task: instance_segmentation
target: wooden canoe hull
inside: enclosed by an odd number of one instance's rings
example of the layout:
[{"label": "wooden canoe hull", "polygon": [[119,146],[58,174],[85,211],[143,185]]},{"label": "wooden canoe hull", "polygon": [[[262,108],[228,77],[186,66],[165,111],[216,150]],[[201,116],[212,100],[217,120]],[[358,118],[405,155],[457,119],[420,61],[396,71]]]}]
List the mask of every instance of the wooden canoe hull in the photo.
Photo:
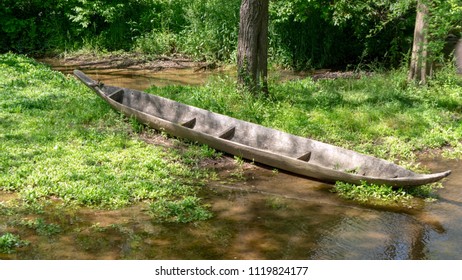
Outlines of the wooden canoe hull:
[{"label": "wooden canoe hull", "polygon": [[363,181],[376,184],[384,184],[401,187],[421,185],[436,182],[449,175],[451,171],[432,174],[419,174],[387,161],[306,138],[293,135],[184,104],[161,97],[130,89],[102,85],[93,80],[80,71],[75,70],[74,74],[85,84],[94,91],[113,108],[129,117],[133,117],[155,129],[164,131],[174,136],[188,139],[202,143],[221,151],[253,161],[308,177],[328,182],[342,181],[355,184],[359,184]]}]

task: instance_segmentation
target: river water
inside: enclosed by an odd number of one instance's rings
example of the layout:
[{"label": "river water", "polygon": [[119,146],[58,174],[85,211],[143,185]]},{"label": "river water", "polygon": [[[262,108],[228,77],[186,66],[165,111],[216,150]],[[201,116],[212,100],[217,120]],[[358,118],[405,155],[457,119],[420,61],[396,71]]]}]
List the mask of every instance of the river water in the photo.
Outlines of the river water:
[{"label": "river water", "polygon": [[[37,234],[37,230],[20,228],[22,238],[32,243],[14,254],[0,255],[0,258],[23,259],[380,259],[462,259],[462,184],[462,162],[455,160],[427,160],[422,163],[434,172],[450,169],[454,172],[443,184],[445,188],[438,190],[439,199],[435,202],[420,201],[419,205],[411,209],[370,207],[343,200],[330,191],[333,186],[282,172],[276,172],[264,166],[246,164],[241,176],[245,180],[213,182],[202,191],[202,198],[211,205],[215,217],[207,221],[190,224],[158,224],[143,210],[147,206],[140,204],[122,210],[112,211],[85,209],[61,212],[52,207],[40,216],[44,220],[60,225],[61,231],[56,235]],[[108,84],[142,89],[152,85],[179,84],[199,84],[206,80],[209,72],[195,73],[191,69],[171,70],[164,72],[133,72],[115,69],[96,73],[87,71],[90,75]],[[15,195],[0,192],[0,202],[14,199]],[[7,221],[6,216],[0,216],[0,221]],[[7,226],[14,229],[17,225],[11,224]]]}]

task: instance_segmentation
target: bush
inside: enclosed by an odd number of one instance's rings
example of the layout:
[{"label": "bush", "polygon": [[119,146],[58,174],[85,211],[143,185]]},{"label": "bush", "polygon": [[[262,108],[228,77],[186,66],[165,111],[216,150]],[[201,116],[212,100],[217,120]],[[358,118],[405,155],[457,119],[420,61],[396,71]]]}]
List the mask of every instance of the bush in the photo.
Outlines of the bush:
[{"label": "bush", "polygon": [[140,52],[148,54],[159,55],[170,55],[175,53],[177,49],[177,35],[166,31],[160,32],[155,31],[151,31],[151,32],[143,35],[139,37],[135,40],[134,46],[134,50]]},{"label": "bush", "polygon": [[48,49],[56,48],[58,46],[64,44],[69,33],[70,23],[65,14],[68,9],[64,3],[69,3],[63,1],[41,0],[2,0],[2,7],[0,10],[0,52],[13,51],[23,53],[33,53],[42,52]]},{"label": "bush", "polygon": [[187,22],[185,28],[180,33],[180,37],[181,51],[185,53],[201,59],[228,61],[234,59],[237,46],[237,39],[239,23],[239,14],[240,0],[231,0],[227,1],[213,0],[205,1],[194,1],[185,7],[185,17]]},{"label": "bush", "polygon": [[[23,53],[72,50],[84,47],[107,51],[133,50],[156,54],[167,54],[178,52],[200,59],[224,61],[235,61],[238,36],[240,0],[219,1],[215,0],[188,1],[184,0],[71,0],[64,1],[42,0],[2,0],[4,9],[0,9],[0,52],[13,51]],[[414,1],[363,1],[353,1],[337,0],[325,6],[316,1],[290,0],[275,0],[270,2],[270,59],[283,66],[301,70],[315,68],[344,68],[350,65],[367,64],[377,61],[393,67],[400,65],[409,52],[412,40],[415,14]],[[441,45],[434,53],[438,56],[445,36],[454,28],[462,10],[458,5],[441,1],[436,4],[431,26],[432,44]]]}]

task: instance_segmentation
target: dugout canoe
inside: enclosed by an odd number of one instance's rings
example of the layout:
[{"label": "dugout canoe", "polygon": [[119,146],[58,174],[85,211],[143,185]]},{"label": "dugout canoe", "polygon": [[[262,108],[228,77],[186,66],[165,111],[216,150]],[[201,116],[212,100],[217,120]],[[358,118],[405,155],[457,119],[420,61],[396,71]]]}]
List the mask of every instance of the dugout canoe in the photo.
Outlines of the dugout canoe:
[{"label": "dugout canoe", "polygon": [[92,79],[79,70],[75,70],[74,75],[116,110],[153,128],[181,138],[185,138],[205,144],[223,152],[297,174],[327,182],[341,181],[355,184],[359,184],[363,181],[376,184],[383,184],[399,187],[416,186],[436,182],[450,175],[450,170],[441,173],[423,174],[413,172],[391,162],[307,138],[294,135],[252,123],[184,104],[162,97],[131,89],[105,85]]}]

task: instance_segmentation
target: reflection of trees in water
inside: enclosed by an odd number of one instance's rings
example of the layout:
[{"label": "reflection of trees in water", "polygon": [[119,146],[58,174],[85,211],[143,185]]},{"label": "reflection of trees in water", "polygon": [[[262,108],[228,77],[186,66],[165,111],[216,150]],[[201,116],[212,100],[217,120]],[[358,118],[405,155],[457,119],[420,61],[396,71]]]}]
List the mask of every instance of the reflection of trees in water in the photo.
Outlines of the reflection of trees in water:
[{"label": "reflection of trees in water", "polygon": [[405,214],[381,212],[371,214],[367,213],[361,216],[347,216],[339,223],[326,231],[324,236],[317,242],[318,248],[311,253],[310,258],[315,259],[375,259],[379,260],[384,259],[400,260],[407,259],[427,259],[427,250],[426,245],[429,239],[429,233],[434,230],[429,226],[421,223],[410,216]]}]

